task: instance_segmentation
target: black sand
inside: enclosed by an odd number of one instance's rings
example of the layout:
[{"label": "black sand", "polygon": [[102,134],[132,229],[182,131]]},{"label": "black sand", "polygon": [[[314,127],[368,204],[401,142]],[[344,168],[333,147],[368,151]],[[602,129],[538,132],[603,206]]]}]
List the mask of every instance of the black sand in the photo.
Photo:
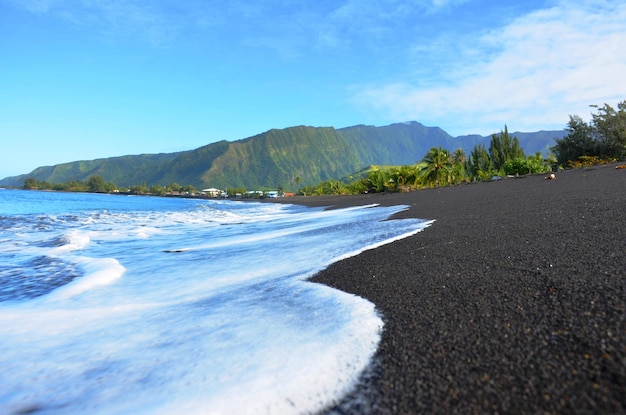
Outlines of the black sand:
[{"label": "black sand", "polygon": [[397,216],[437,219],[431,227],[418,234],[334,264],[312,280],[372,300],[385,322],[379,349],[370,368],[355,391],[327,413],[409,414],[414,413],[626,413],[626,170],[610,165],[560,172],[555,181],[536,176],[426,190],[403,194],[376,194],[341,197],[289,198],[285,202],[338,207],[375,203],[383,205],[410,205],[410,209]]}]

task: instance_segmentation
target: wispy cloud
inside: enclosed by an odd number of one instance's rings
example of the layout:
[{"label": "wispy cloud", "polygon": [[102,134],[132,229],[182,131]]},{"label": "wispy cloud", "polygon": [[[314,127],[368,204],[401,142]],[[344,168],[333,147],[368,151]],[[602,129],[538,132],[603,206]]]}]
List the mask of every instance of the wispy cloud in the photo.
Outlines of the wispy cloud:
[{"label": "wispy cloud", "polygon": [[282,8],[277,8],[284,12],[276,14],[276,8],[271,8],[271,12],[261,14],[266,17],[259,22],[251,22],[260,32],[268,35],[262,37],[264,46],[270,48],[274,45],[280,50],[284,50],[286,42],[290,44],[292,50],[300,50],[304,55],[313,48],[317,51],[347,50],[355,47],[373,50],[380,49],[387,49],[394,44],[400,32],[412,28],[420,17],[433,14],[450,7],[468,2],[469,0],[383,0],[377,1],[343,0],[330,2],[320,2],[314,6],[302,6],[301,2],[286,1]]},{"label": "wispy cloud", "polygon": [[209,14],[200,13],[196,10],[189,10],[190,6],[196,7],[199,3],[191,2],[186,2],[181,5],[174,2],[154,2],[143,0],[109,0],[105,1],[93,0],[3,0],[3,2],[25,11],[40,15],[46,15],[91,30],[95,30],[105,37],[116,39],[131,38],[140,39],[154,45],[165,45],[177,37],[178,33],[187,25],[191,23],[199,25],[210,20],[206,18]]},{"label": "wispy cloud", "polygon": [[588,104],[614,103],[626,98],[626,55],[622,52],[626,41],[626,2],[591,2],[575,4],[566,2],[520,17],[508,24],[466,39],[454,49],[455,56],[439,56],[447,72],[425,85],[418,80],[397,82],[365,86],[355,96],[355,102],[359,105],[379,111],[398,121],[413,119],[440,126],[458,134],[471,132],[488,133],[499,130],[505,123],[518,130],[532,130],[565,126],[568,114],[588,114]]},{"label": "wispy cloud", "polygon": [[398,29],[418,15],[429,14],[470,0],[384,0],[373,2],[365,2],[361,0],[345,0],[312,4],[289,0],[258,1],[254,0],[233,0],[225,3],[215,0],[158,0],[0,0],[0,2],[33,13],[57,18],[72,24],[96,31],[108,38],[141,40],[157,46],[167,45],[175,42],[190,31],[209,31],[209,36],[224,37],[224,33],[241,44],[276,51],[279,55],[289,56],[310,52],[312,47],[318,50],[339,50],[349,48],[356,44],[372,48],[384,47],[396,36]]},{"label": "wispy cloud", "polygon": [[[354,0],[310,2],[287,0],[255,1],[179,0],[0,0],[0,2],[29,12],[53,17],[113,39],[141,40],[158,47],[210,40],[224,49],[241,47],[268,52],[272,60],[276,55],[308,66],[325,61],[335,63],[352,77],[353,102],[358,107],[380,115],[372,118],[396,121],[416,120],[431,125],[438,125],[452,133],[491,133],[506,124],[513,129],[559,128],[565,125],[569,114],[588,115],[588,104],[614,103],[626,97],[626,55],[622,52],[626,41],[626,1],[592,0],[577,1],[547,0],[552,6],[516,17],[507,16],[499,20],[468,24],[459,19],[459,14],[482,9],[484,2],[468,0],[392,0],[370,1]],[[522,6],[494,6],[489,11],[498,17],[501,10],[519,10]],[[319,75],[327,80],[336,75],[330,72]],[[379,82],[364,83],[380,75]],[[480,32],[471,32],[475,26],[481,27]]]}]

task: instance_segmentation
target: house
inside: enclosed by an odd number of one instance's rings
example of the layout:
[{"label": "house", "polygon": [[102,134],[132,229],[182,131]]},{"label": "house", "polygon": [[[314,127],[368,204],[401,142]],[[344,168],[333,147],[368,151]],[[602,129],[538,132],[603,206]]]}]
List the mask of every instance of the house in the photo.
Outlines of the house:
[{"label": "house", "polygon": [[209,189],[204,189],[203,188],[202,193],[207,195],[211,197],[217,197],[224,193],[226,193],[225,192],[219,189],[213,188],[207,188]]}]

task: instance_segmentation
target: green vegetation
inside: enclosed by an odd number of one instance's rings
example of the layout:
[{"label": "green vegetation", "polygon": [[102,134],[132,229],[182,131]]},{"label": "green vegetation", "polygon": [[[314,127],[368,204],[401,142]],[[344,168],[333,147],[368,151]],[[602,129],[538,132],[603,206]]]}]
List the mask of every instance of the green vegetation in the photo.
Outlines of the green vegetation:
[{"label": "green vegetation", "polygon": [[493,168],[498,171],[502,169],[507,161],[514,159],[523,159],[525,156],[524,152],[521,148],[517,137],[512,137],[509,135],[507,125],[498,137],[495,133],[492,137],[490,145],[489,152]]},{"label": "green vegetation", "polygon": [[[445,149],[463,148],[468,154],[474,144],[486,140],[488,146],[488,137],[472,136],[453,137],[437,127],[427,127],[415,122],[408,122],[379,127],[361,125],[339,129],[328,127],[312,127],[302,126],[271,130],[249,138],[232,142],[220,141],[189,151],[167,154],[126,156],[74,162],[38,168],[28,174],[0,179],[0,186],[11,187],[22,186],[26,178],[33,178],[40,182],[59,183],[74,181],[86,182],[93,174],[126,189],[144,182],[165,187],[172,183],[189,184],[198,189],[207,188],[238,188],[259,189],[265,186],[275,189],[280,187],[289,192],[297,192],[301,187],[314,186],[321,182],[345,178],[370,165],[402,165],[414,163],[417,157],[424,155],[432,147],[441,147]],[[543,151],[555,142],[551,137],[564,137],[565,130],[549,132],[522,133],[525,149],[529,151]]]},{"label": "green vegetation", "polygon": [[82,192],[107,193],[113,192],[117,190],[117,186],[111,182],[105,182],[102,176],[94,175],[89,177],[87,181],[72,180],[62,183],[56,183],[52,184],[45,181],[39,181],[32,177],[27,178],[24,182],[23,188],[30,190],[54,190],[59,191]]},{"label": "green vegetation", "polygon": [[597,113],[592,115],[591,123],[587,124],[578,116],[571,116],[566,130],[568,134],[562,138],[554,138],[556,145],[550,148],[554,153],[544,157],[540,151],[527,157],[522,149],[518,138],[509,134],[507,126],[498,134],[493,134],[488,149],[482,144],[476,144],[467,158],[461,147],[452,153],[440,146],[431,148],[418,164],[389,167],[370,167],[366,176],[347,183],[323,183],[317,186],[310,186],[303,189],[303,194],[337,194],[391,191],[407,191],[431,187],[454,185],[465,182],[493,180],[494,177],[517,176],[532,174],[544,174],[555,168],[573,168],[606,163],[626,158],[626,101],[621,101],[616,110],[607,104],[599,108]]},{"label": "green vegetation", "polygon": [[439,146],[431,148],[419,162],[413,165],[378,167],[372,166],[363,177],[348,183],[325,182],[318,185],[304,188],[301,193],[310,195],[373,192],[403,192],[426,188],[453,185],[475,181],[485,181],[492,180],[494,176],[502,177],[508,175],[515,176],[549,172],[554,161],[553,157],[544,159],[540,152],[526,158],[520,144],[518,138],[510,135],[506,126],[501,133],[492,135],[488,151],[483,144],[477,144],[468,158],[462,148],[457,148],[453,153]]},{"label": "green vegetation", "polygon": [[[464,136],[454,139],[438,128],[427,127],[415,122],[380,127],[358,126],[337,130],[331,127],[318,128],[302,126],[270,131],[236,142],[221,141],[190,151],[168,154],[130,156],[70,163],[36,169],[29,175],[17,176],[2,185],[20,182],[25,189],[32,189],[95,192],[117,192],[156,195],[194,195],[197,188],[218,187],[226,189],[229,197],[261,197],[269,190],[278,189],[278,193],[295,192],[306,195],[347,194],[370,192],[400,192],[479,181],[488,181],[498,177],[542,174],[557,168],[580,167],[626,158],[626,101],[622,101],[616,110],[607,104],[597,109],[589,124],[577,116],[571,116],[566,129],[553,135],[554,147],[546,145],[547,132],[522,133],[526,148],[542,148],[529,156],[525,155],[518,136],[509,134],[508,127],[490,137]],[[417,163],[397,165],[394,161],[407,160],[420,153],[425,155]],[[548,148],[554,153],[544,157],[542,153]],[[447,144],[454,145],[454,152],[447,149]],[[462,145],[472,149],[467,154]],[[364,164],[371,167],[358,171]],[[424,147],[426,141],[432,144]]]},{"label": "green vegetation", "polygon": [[[90,177],[85,181],[72,180],[67,182],[51,184],[45,181],[39,181],[32,177],[25,179],[24,184],[22,188],[26,190],[48,190],[74,192],[107,193],[114,193],[157,196],[169,196],[196,197],[209,196],[198,190],[192,185],[181,185],[175,182],[169,185],[164,186],[158,185],[147,185],[145,181],[138,185],[133,185],[127,188],[119,189],[114,182],[105,182],[101,176],[95,175]],[[237,188],[229,188],[226,193],[228,197],[245,198],[261,198],[274,189],[264,188],[249,192],[246,188],[241,187]],[[279,188],[278,193],[284,193],[283,189]]]},{"label": "green vegetation", "polygon": [[597,113],[592,115],[591,123],[586,123],[578,115],[571,116],[566,130],[568,134],[561,139],[556,139],[556,145],[550,149],[555,153],[559,165],[571,167],[594,164],[601,162],[613,161],[626,158],[626,99],[618,104],[617,111],[606,103],[603,107],[591,106],[597,109]]}]

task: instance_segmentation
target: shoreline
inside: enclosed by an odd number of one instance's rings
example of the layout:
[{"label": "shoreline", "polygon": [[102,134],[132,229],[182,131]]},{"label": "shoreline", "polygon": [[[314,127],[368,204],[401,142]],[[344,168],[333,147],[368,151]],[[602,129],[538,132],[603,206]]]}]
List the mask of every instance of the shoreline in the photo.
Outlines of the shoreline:
[{"label": "shoreline", "polygon": [[546,180],[540,175],[401,193],[340,196],[299,197],[267,201],[318,207],[339,208],[365,204],[404,205],[410,207],[391,218],[435,219],[435,223],[417,234],[335,263],[310,279],[372,301],[385,321],[380,344],[369,369],[362,375],[356,389],[325,414],[463,413],[626,413],[626,171],[612,164],[557,172],[557,180]]}]

